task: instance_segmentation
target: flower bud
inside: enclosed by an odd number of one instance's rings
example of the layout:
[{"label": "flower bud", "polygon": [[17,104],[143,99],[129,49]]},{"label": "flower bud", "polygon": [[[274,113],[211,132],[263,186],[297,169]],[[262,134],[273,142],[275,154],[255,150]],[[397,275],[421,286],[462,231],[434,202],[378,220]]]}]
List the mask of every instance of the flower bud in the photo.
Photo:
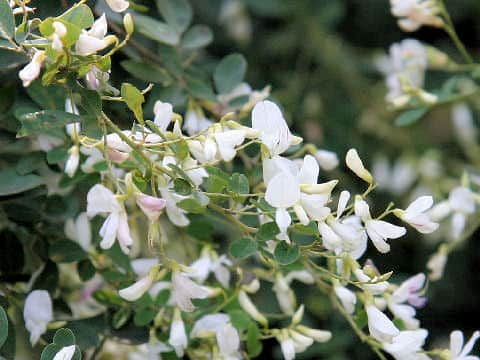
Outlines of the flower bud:
[{"label": "flower bud", "polygon": [[326,342],[330,340],[332,336],[331,332],[330,331],[315,329],[310,328],[302,325],[298,325],[296,328],[299,332],[313,339],[318,342]]},{"label": "flower bud", "polygon": [[74,145],[69,149],[69,153],[70,155],[65,164],[65,168],[64,170],[67,175],[71,178],[74,176],[79,164],[80,157],[79,154],[79,149],[78,145]]},{"label": "flower bud", "polygon": [[241,289],[238,296],[238,300],[242,308],[255,320],[261,324],[265,326],[268,326],[268,321],[265,316],[261,314],[245,292]]},{"label": "flower bud", "polygon": [[130,13],[128,13],[124,16],[123,20],[123,24],[127,34],[130,35],[134,32],[134,22],[132,17]]},{"label": "flower bud", "polygon": [[362,161],[359,156],[357,150],[352,148],[347,152],[346,157],[346,163],[347,167],[355,173],[355,174],[366,182],[370,184],[373,182],[373,178],[370,172],[367,170],[365,168]]},{"label": "flower bud", "polygon": [[136,203],[141,209],[151,222],[156,221],[159,217],[162,211],[166,205],[166,200],[152,196],[141,194],[136,197]]},{"label": "flower bud", "polygon": [[123,0],[106,0],[108,6],[115,12],[122,12],[126,10],[129,6],[129,1]]},{"label": "flower bud", "polygon": [[301,184],[300,187],[302,192],[309,194],[330,194],[335,186],[337,185],[338,181],[339,180],[332,180],[330,181],[325,183],[317,184]]}]

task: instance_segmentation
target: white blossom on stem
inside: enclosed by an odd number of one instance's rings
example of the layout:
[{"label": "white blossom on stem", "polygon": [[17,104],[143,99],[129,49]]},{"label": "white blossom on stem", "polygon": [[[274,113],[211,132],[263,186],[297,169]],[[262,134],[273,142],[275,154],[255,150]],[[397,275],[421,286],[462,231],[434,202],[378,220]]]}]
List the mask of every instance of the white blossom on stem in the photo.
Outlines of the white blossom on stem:
[{"label": "white blossom on stem", "polygon": [[472,335],[468,342],[464,346],[464,337],[462,331],[457,330],[450,333],[450,360],[479,360],[480,357],[472,355],[469,355],[471,352],[476,342],[480,337],[480,331],[475,331]]},{"label": "white blossom on stem", "polygon": [[394,214],[399,218],[413,227],[421,233],[426,234],[434,232],[438,228],[439,224],[433,221],[432,220],[427,211],[433,206],[433,198],[430,196],[422,196],[413,201],[405,210],[395,209]]},{"label": "white blossom on stem", "polygon": [[41,68],[43,63],[46,58],[46,54],[45,51],[36,51],[30,63],[25,66],[19,73],[19,77],[22,81],[24,87],[28,87],[31,83],[33,81],[40,75]]},{"label": "white blossom on stem", "polygon": [[42,334],[46,332],[48,323],[53,320],[53,308],[52,301],[48,292],[44,290],[35,290],[29,293],[25,301],[23,314],[26,328],[30,334],[30,342],[32,346],[36,344]]},{"label": "white blossom on stem", "polygon": [[172,290],[170,302],[174,305],[179,307],[183,311],[188,312],[192,312],[195,308],[191,300],[194,299],[202,299],[207,298],[209,294],[207,290],[190,279],[185,273],[178,271],[174,271],[172,275]]},{"label": "white blossom on stem", "polygon": [[100,213],[106,213],[108,215],[99,232],[102,239],[99,246],[103,249],[108,249],[112,247],[116,239],[118,239],[120,247],[124,253],[129,253],[129,248],[133,243],[130,233],[127,214],[122,204],[118,201],[113,192],[101,184],[97,184],[89,190],[87,197],[87,214],[90,219]]},{"label": "white blossom on stem", "polygon": [[423,25],[435,27],[444,27],[444,22],[439,15],[441,12],[441,8],[437,0],[390,0],[391,12],[394,16],[399,17],[398,24],[401,29],[407,32],[412,32],[418,30]]},{"label": "white blossom on stem", "polygon": [[368,321],[368,328],[371,336],[381,342],[391,343],[396,336],[400,334],[400,332],[398,329],[388,317],[376,307],[372,305],[367,305],[365,309],[367,313]]},{"label": "white blossom on stem", "polygon": [[179,358],[182,358],[184,354],[184,350],[185,350],[188,344],[188,340],[183,319],[182,321],[180,310],[177,308],[175,308],[174,313],[173,320],[171,324],[170,333],[169,337],[168,342],[174,349],[176,354]]}]

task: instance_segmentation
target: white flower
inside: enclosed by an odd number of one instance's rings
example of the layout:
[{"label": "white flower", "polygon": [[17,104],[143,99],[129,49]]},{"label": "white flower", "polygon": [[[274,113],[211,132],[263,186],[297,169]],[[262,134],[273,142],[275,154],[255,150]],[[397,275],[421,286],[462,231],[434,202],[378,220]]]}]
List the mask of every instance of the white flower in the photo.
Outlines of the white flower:
[{"label": "white flower", "polygon": [[[325,206],[330,197],[330,194],[337,181],[332,181],[321,184],[317,184],[317,180],[319,172],[319,166],[314,157],[310,155],[306,155],[300,169],[298,169],[295,163],[290,160],[283,158],[277,156],[271,159],[266,159],[263,164],[264,183],[268,186],[265,195],[265,200],[272,206],[276,208],[276,212],[275,219],[283,238],[288,239],[286,232],[291,222],[291,217],[287,210],[292,206],[299,220],[304,225],[308,225],[310,220],[322,221],[329,215],[330,209]],[[289,192],[284,190],[289,188]]]},{"label": "white flower", "polygon": [[100,50],[101,50],[108,46],[109,44],[108,38],[105,38],[107,31],[107,21],[104,13],[102,16],[95,21],[89,31],[83,30],[78,39],[75,45],[75,50],[78,55],[85,56],[93,54]]},{"label": "white flower", "polygon": [[330,331],[315,329],[307,327],[302,325],[298,325],[295,330],[297,330],[303,334],[313,339],[314,341],[323,343],[329,341],[332,337],[332,335]]},{"label": "white flower", "polygon": [[211,272],[213,272],[217,280],[221,283],[223,287],[228,288],[230,279],[230,272],[227,266],[231,266],[232,262],[224,255],[218,256],[215,252],[205,247],[202,251],[201,256],[188,267],[192,269],[192,273],[190,276],[200,283],[204,283],[208,277]]},{"label": "white flower", "polygon": [[431,220],[430,216],[427,212],[433,205],[433,198],[430,196],[421,196],[414,201],[407,207],[405,211],[399,209],[395,210],[394,214],[404,221],[409,224],[421,233],[426,234],[434,232],[438,228],[439,224]]},{"label": "white flower", "polygon": [[375,220],[371,218],[369,207],[367,203],[358,196],[355,201],[355,214],[362,219],[365,225],[367,233],[377,250],[382,253],[386,253],[390,251],[390,245],[385,241],[388,239],[396,239],[406,234],[406,228],[394,225],[382,220]]},{"label": "white flower", "polygon": [[107,3],[110,8],[115,12],[122,12],[126,10],[129,6],[129,1],[123,0],[106,0]]},{"label": "white flower", "polygon": [[54,360],[70,360],[73,358],[76,348],[75,344],[70,346],[64,347],[58,352],[56,354],[53,359]]},{"label": "white flower", "polygon": [[77,216],[76,220],[69,218],[65,223],[64,231],[67,237],[73,241],[77,242],[85,251],[88,251],[91,245],[91,228],[89,219],[86,212],[82,212]]},{"label": "white flower", "polygon": [[[404,281],[392,294],[388,299],[388,308],[395,317],[401,319],[405,325],[407,329],[417,329],[419,325],[419,321],[415,317],[416,312],[414,308],[419,308],[424,306],[426,302],[426,299],[419,295],[424,286],[425,280],[425,274],[420,273]],[[409,305],[405,304],[407,301]]]},{"label": "white flower", "polygon": [[334,285],[334,290],[337,297],[340,301],[345,310],[348,314],[353,314],[355,309],[355,307],[357,300],[355,293],[345,287],[340,285],[336,285],[335,287]]},{"label": "white flower", "polygon": [[239,352],[240,342],[240,338],[237,330],[228,322],[221,330],[217,332],[216,338],[220,353],[225,360],[239,360],[243,358]]},{"label": "white flower", "polygon": [[177,226],[182,227],[188,226],[190,222],[186,215],[186,211],[180,208],[175,204],[183,199],[183,197],[177,194],[172,192],[166,187],[158,187],[163,199],[166,201],[166,212],[169,219],[173,224]]},{"label": "white flower", "polygon": [[160,131],[165,132],[172,119],[173,115],[173,108],[171,104],[159,100],[155,102],[153,111],[155,116],[154,121],[155,125],[159,128]]},{"label": "white flower", "polygon": [[207,297],[209,293],[206,289],[192,281],[186,274],[178,271],[174,271],[172,275],[172,284],[171,303],[179,307],[183,311],[188,312],[192,312],[195,308],[191,300],[194,299],[203,299]]},{"label": "white flower", "polygon": [[382,312],[372,305],[368,305],[365,309],[367,313],[368,321],[368,326],[371,337],[372,336],[380,342],[384,342],[391,343],[394,337],[400,334],[400,332],[389,318]]},{"label": "white flower", "polygon": [[450,360],[479,360],[479,356],[469,355],[473,348],[476,342],[480,336],[480,331],[475,331],[467,343],[464,346],[464,337],[462,331],[457,330],[450,333]]},{"label": "white flower", "polygon": [[410,98],[410,91],[422,89],[424,84],[425,73],[427,66],[427,50],[420,42],[414,39],[406,39],[398,43],[393,44],[390,48],[389,58],[382,61],[379,65],[380,70],[386,75],[386,84],[389,91],[386,97],[387,101],[399,106],[406,104]]},{"label": "white flower", "polygon": [[189,136],[195,135],[205,130],[213,124],[212,120],[207,119],[200,108],[190,108],[185,115],[183,128]]},{"label": "white flower", "polygon": [[52,47],[55,51],[60,52],[63,48],[63,44],[62,39],[67,33],[67,29],[63,23],[56,21],[54,21],[52,25],[54,29],[54,33],[52,35]]},{"label": "white flower", "polygon": [[373,181],[372,175],[370,173],[364,166],[362,161],[360,158],[356,149],[349,149],[346,155],[346,163],[347,167],[351,170],[359,177],[368,183],[372,183]]},{"label": "white flower", "polygon": [[30,341],[32,346],[36,344],[42,334],[47,330],[47,324],[53,320],[53,310],[52,301],[48,292],[44,290],[33,290],[27,297],[25,302],[23,314],[26,328],[30,334]]},{"label": "white flower", "polygon": [[327,171],[330,171],[334,169],[338,166],[339,162],[339,160],[337,154],[333,152],[325,150],[318,150],[314,155],[319,164],[321,168]]},{"label": "white flower", "polygon": [[19,77],[22,81],[24,87],[28,87],[31,83],[34,80],[40,75],[41,67],[46,57],[45,51],[36,51],[30,63],[25,66],[19,73]]},{"label": "white flower", "polygon": [[165,168],[169,169],[169,164],[173,164],[180,167],[186,173],[194,185],[200,186],[203,182],[203,180],[209,176],[207,171],[203,167],[199,167],[197,161],[190,157],[188,157],[181,162],[182,163],[177,163],[177,160],[172,156],[164,156],[162,163]]},{"label": "white flower", "polygon": [[153,286],[154,277],[150,274],[142,278],[130,286],[126,288],[119,290],[119,296],[128,301],[135,301],[139,299]]},{"label": "white flower", "polygon": [[99,232],[102,239],[99,246],[103,249],[108,249],[112,247],[117,238],[121,248],[124,253],[129,253],[129,248],[133,243],[130,232],[127,215],[123,207],[116,198],[112,191],[100,184],[97,184],[90,189],[87,195],[87,215],[91,218],[100,213],[107,213],[108,215]]},{"label": "white flower", "polygon": [[182,358],[184,354],[184,351],[188,344],[188,340],[186,332],[184,323],[181,317],[180,310],[175,307],[173,320],[171,324],[170,333],[168,341],[170,345],[174,348],[177,356]]},{"label": "white flower", "polygon": [[296,300],[295,295],[285,278],[279,271],[276,275],[274,285],[272,289],[275,292],[277,300],[281,309],[284,313],[289,315],[293,315],[296,307]]},{"label": "white flower", "polygon": [[448,201],[450,208],[453,213],[452,220],[452,236],[454,240],[458,240],[461,236],[465,227],[467,216],[475,211],[475,199],[472,192],[469,188],[463,187],[456,187],[450,192]]},{"label": "white flower", "polygon": [[280,343],[282,352],[284,359],[285,360],[291,360],[295,359],[295,344],[293,340],[289,335],[287,330],[283,328],[280,334],[277,338]]},{"label": "white flower", "polygon": [[444,23],[439,15],[441,9],[436,0],[390,0],[391,11],[394,16],[399,17],[398,24],[401,29],[408,32],[412,32],[418,30],[423,25],[435,27],[443,27]]},{"label": "white flower", "polygon": [[[65,125],[65,129],[67,133],[71,138],[73,140],[77,139],[81,129],[81,125],[80,122],[75,122],[73,123],[69,123]],[[65,100],[65,112],[67,112],[73,114],[79,115],[79,113],[78,109],[75,104],[68,96]]]},{"label": "white flower", "polygon": [[252,318],[258,322],[263,325],[267,325],[268,321],[264,315],[259,312],[257,308],[253,303],[246,293],[242,290],[241,289],[238,295],[238,300],[240,304],[240,305]]},{"label": "white flower", "polygon": [[369,292],[374,295],[379,295],[386,291],[389,285],[388,281],[380,281],[378,276],[369,277],[364,271],[360,269],[355,269],[354,273],[356,277],[362,284],[360,284],[361,288]]},{"label": "white flower", "polygon": [[260,139],[265,146],[269,149],[271,156],[279,155],[288,149],[291,145],[300,143],[299,138],[294,137],[291,133],[285,120],[278,106],[270,101],[266,100],[257,103],[254,107],[252,113],[252,128],[261,132]]},{"label": "white flower", "polygon": [[428,331],[424,329],[419,329],[417,330],[413,330],[401,331],[400,334],[393,338],[392,343],[384,342],[383,345],[383,349],[387,352],[392,355],[395,360],[426,360],[430,359],[427,355],[422,353],[423,349],[422,348],[428,335]]},{"label": "white flower", "polygon": [[75,145],[70,148],[68,152],[69,156],[66,162],[65,163],[64,172],[71,178],[74,176],[79,165],[80,158],[78,145]]}]

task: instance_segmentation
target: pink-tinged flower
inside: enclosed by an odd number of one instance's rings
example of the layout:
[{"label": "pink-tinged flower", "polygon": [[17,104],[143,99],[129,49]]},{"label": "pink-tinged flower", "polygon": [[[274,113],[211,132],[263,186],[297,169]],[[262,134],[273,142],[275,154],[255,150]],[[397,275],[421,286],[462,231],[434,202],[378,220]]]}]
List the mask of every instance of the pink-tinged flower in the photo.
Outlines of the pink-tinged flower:
[{"label": "pink-tinged flower", "polygon": [[151,222],[156,221],[159,217],[166,205],[166,200],[152,196],[143,194],[136,196],[136,203],[141,209]]}]

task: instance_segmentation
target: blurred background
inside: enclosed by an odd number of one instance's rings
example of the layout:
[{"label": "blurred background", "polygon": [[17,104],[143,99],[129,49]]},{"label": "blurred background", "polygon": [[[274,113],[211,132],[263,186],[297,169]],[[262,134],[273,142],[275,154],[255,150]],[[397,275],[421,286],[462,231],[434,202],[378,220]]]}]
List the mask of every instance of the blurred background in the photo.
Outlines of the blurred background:
[{"label": "blurred background", "polygon": [[[200,53],[206,65],[232,52],[243,53],[248,63],[247,82],[256,90],[271,84],[273,97],[281,104],[294,132],[323,149],[334,151],[342,158],[348,148],[356,147],[370,168],[376,167],[380,174],[383,166],[394,167],[399,164],[398,172],[384,182],[374,196],[378,209],[372,209],[375,214],[392,200],[398,205],[406,205],[415,194],[431,194],[438,200],[445,198],[453,183],[460,178],[469,160],[455,138],[451,123],[451,110],[449,106],[440,107],[419,122],[409,127],[398,127],[393,123],[398,114],[388,110],[385,100],[386,89],[383,78],[375,66],[376,59],[387,53],[390,44],[412,37],[440,48],[456,60],[461,60],[444,32],[426,27],[412,34],[402,33],[389,13],[389,0],[191,0],[195,15],[194,23],[208,25],[213,31],[214,41]],[[448,334],[455,329],[463,329],[467,336],[479,325],[480,313],[480,266],[480,245],[477,232],[449,258],[444,279],[429,285],[427,297],[432,299],[426,308],[418,311],[422,326],[431,331],[429,341],[445,344]],[[361,345],[344,320],[336,316],[321,293],[300,284],[298,302],[309,304],[308,321],[317,327],[331,329],[334,334],[333,340],[326,344],[317,344],[304,353],[298,355],[298,359],[374,359],[373,355],[367,346]],[[392,251],[386,256],[379,257],[372,251],[365,256],[372,258],[382,273],[396,269],[394,280],[401,281],[409,275],[424,271],[429,256],[444,238],[431,236],[427,238],[410,231],[409,237],[391,241]],[[451,14],[459,35],[475,58],[479,57],[480,31],[480,0],[447,0],[446,5]],[[63,0],[32,1],[32,6],[38,6],[40,17],[57,14],[67,5],[74,2]],[[444,73],[428,72],[425,88],[437,88],[446,78]],[[264,343],[263,359],[281,358],[276,341]],[[268,312],[275,312],[269,293],[259,299],[258,306]],[[157,84],[152,95],[168,101],[168,91]],[[129,76],[122,67],[112,71],[112,82]],[[2,233],[3,248],[15,246],[13,235]],[[0,266],[8,269],[9,254],[0,248]],[[3,77],[2,91],[7,92],[14,78]],[[471,104],[476,124],[480,102],[473,100]],[[452,179],[444,183],[435,181],[440,175]],[[153,2],[145,0],[135,2],[151,7]],[[2,51],[0,61],[4,66],[8,59]],[[178,104],[180,113],[186,103]],[[340,171],[332,176],[344,176]],[[426,348],[436,345],[430,342]]]}]

